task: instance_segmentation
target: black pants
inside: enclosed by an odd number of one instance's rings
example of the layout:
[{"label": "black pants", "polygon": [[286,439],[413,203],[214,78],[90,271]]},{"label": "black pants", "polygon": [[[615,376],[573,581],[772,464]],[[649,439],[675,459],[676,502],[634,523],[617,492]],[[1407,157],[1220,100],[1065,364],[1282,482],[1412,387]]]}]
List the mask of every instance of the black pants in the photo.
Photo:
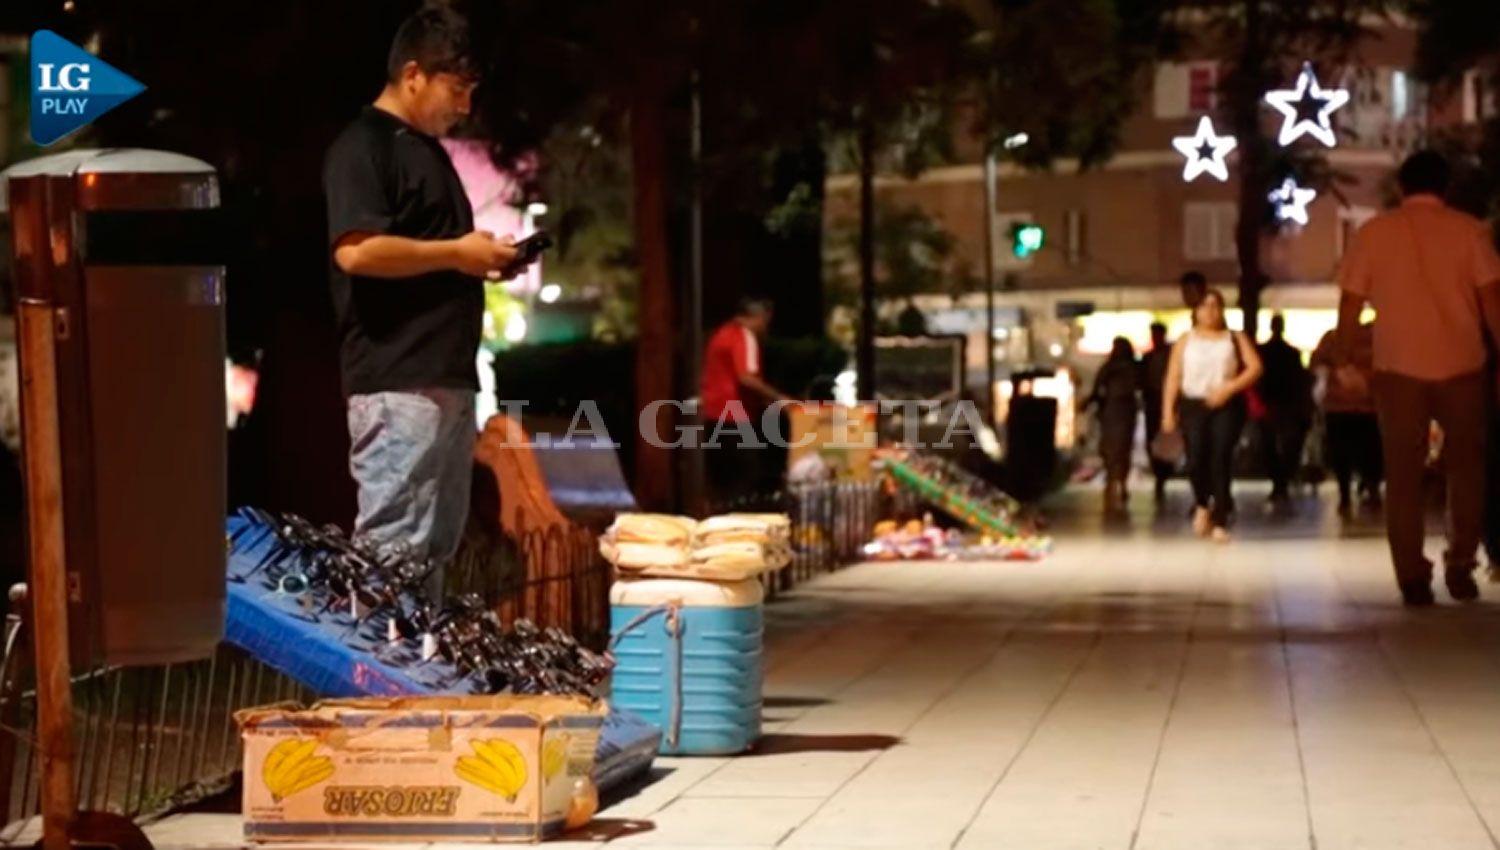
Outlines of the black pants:
[{"label": "black pants", "polygon": [[1233,510],[1232,487],[1234,454],[1246,419],[1244,401],[1238,397],[1221,408],[1211,409],[1200,399],[1183,399],[1179,406],[1179,417],[1186,446],[1188,466],[1196,507],[1210,509],[1215,527],[1225,527]]},{"label": "black pants", "polygon": [[1261,445],[1267,474],[1271,481],[1273,498],[1288,495],[1290,484],[1300,470],[1307,429],[1306,423],[1300,416],[1273,411],[1261,423]]},{"label": "black pants", "polygon": [[1360,486],[1372,494],[1377,493],[1383,477],[1382,451],[1377,418],[1373,412],[1327,412],[1325,416],[1325,458],[1336,479],[1341,503],[1347,503],[1351,498],[1354,476],[1358,474]]},{"label": "black pants", "polygon": [[1486,446],[1486,475],[1482,541],[1489,564],[1492,569],[1500,568],[1500,400],[1496,397],[1494,380],[1490,379],[1487,389],[1487,402],[1486,406],[1488,439]]},{"label": "black pants", "polygon": [[1376,372],[1374,386],[1387,481],[1386,516],[1387,532],[1397,577],[1402,584],[1431,581],[1431,564],[1424,555],[1426,503],[1424,483],[1431,422],[1436,420],[1443,432],[1443,464],[1447,487],[1448,548],[1445,565],[1458,571],[1473,567],[1483,528],[1486,426],[1484,414],[1488,384],[1483,370],[1443,380],[1424,380],[1388,372]]}]

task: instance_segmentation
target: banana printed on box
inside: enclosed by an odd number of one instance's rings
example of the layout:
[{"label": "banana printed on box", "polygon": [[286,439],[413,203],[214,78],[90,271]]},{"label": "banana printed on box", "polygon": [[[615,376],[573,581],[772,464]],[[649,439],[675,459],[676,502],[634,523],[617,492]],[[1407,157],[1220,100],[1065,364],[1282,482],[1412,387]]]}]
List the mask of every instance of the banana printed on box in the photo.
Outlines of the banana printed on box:
[{"label": "banana printed on box", "polygon": [[525,757],[515,745],[505,739],[471,740],[471,746],[475,755],[460,756],[454,767],[455,774],[464,780],[513,801],[524,788],[528,779],[528,769]]},{"label": "banana printed on box", "polygon": [[320,783],[331,777],[334,771],[332,760],[325,756],[314,755],[320,741],[314,738],[289,738],[274,746],[263,763],[261,774],[264,784],[277,802]]}]

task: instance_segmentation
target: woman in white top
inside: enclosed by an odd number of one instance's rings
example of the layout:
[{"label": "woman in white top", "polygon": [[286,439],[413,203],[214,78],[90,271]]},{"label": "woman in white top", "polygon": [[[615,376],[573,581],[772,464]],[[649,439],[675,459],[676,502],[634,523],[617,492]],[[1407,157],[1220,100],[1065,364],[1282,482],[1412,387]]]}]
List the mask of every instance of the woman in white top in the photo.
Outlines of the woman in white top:
[{"label": "woman in white top", "polygon": [[1257,383],[1263,368],[1254,344],[1244,335],[1226,328],[1224,313],[1225,303],[1221,292],[1210,289],[1193,311],[1193,328],[1174,345],[1168,367],[1163,395],[1163,432],[1175,432],[1181,424],[1195,503],[1193,526],[1196,533],[1224,543],[1229,539],[1227,524],[1233,505],[1231,493],[1233,458],[1246,417],[1245,392]]}]

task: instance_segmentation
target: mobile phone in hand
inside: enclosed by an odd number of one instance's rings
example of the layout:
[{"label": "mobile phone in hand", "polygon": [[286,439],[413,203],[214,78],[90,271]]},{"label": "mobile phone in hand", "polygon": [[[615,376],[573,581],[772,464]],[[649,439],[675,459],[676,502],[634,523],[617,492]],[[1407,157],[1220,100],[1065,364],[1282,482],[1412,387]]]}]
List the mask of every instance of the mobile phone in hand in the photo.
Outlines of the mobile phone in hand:
[{"label": "mobile phone in hand", "polygon": [[554,243],[552,238],[546,230],[538,230],[513,245],[517,253],[515,258],[499,272],[500,279],[505,280],[515,277],[539,259],[544,251],[552,247]]}]

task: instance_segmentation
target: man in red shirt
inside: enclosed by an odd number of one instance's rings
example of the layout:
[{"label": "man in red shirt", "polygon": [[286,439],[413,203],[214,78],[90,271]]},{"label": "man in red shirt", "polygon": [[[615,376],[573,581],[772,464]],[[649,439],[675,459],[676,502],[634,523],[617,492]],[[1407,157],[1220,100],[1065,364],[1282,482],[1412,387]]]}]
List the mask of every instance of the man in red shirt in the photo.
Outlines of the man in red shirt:
[{"label": "man in red shirt", "polygon": [[744,298],[739,304],[736,315],[717,329],[707,344],[702,367],[700,411],[707,435],[711,437],[718,431],[717,446],[710,446],[709,471],[715,496],[722,499],[744,492],[752,485],[757,467],[749,453],[754,449],[740,447],[741,436],[750,425],[749,402],[783,401],[790,398],[763,380],[760,338],[768,331],[773,311],[771,302]]}]

